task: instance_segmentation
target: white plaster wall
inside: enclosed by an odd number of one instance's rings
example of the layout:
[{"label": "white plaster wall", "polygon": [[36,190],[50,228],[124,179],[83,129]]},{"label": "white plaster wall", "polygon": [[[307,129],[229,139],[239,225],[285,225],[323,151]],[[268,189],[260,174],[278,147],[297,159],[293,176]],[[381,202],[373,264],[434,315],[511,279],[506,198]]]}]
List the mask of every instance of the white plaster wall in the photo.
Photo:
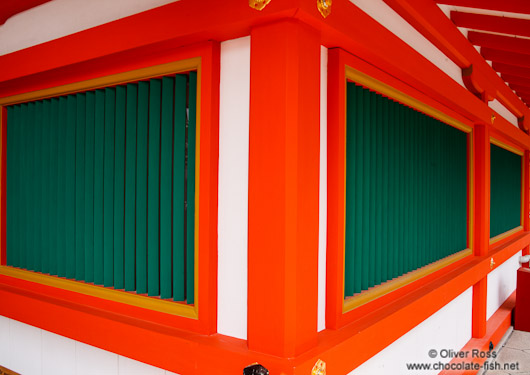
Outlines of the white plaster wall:
[{"label": "white plaster wall", "polygon": [[218,333],[243,339],[247,338],[247,316],[248,204],[249,122],[250,78],[250,36],[221,43],[220,106],[219,139],[218,246]]},{"label": "white plaster wall", "polygon": [[[472,299],[472,288],[470,288],[434,314],[350,373],[350,375],[377,375],[381,374],[408,375],[412,373],[421,373],[417,371],[407,370],[406,363],[425,363],[450,362],[451,358],[442,358],[438,356],[433,359],[429,357],[428,351],[433,348],[439,353],[442,349],[458,351],[466,344],[471,337]],[[426,371],[421,371],[422,375],[436,375],[439,371]]]},{"label": "white plaster wall", "polygon": [[320,101],[320,149],[319,190],[319,232],[318,255],[318,331],[323,331],[326,327],[326,253],[327,227],[327,80],[328,52],[327,48],[321,46]]},{"label": "white plaster wall", "polygon": [[39,44],[122,18],[176,1],[175,0],[53,0],[46,3],[18,14],[8,19],[4,25],[0,26],[0,55],[5,54]]},{"label": "white plaster wall", "polygon": [[513,114],[502,104],[497,100],[496,99],[488,103],[489,107],[494,110],[497,114],[501,116],[505,119],[511,124],[518,128],[518,121],[517,117]]},{"label": "white plaster wall", "polygon": [[349,0],[354,4],[418,52],[431,62],[456,82],[462,86],[464,86],[461,74],[461,69],[428,40],[382,0]]},{"label": "white plaster wall", "polygon": [[158,368],[79,342],[52,333],[8,318],[0,316],[0,365],[23,375],[94,375],[177,375],[171,372]]},{"label": "white plaster wall", "polygon": [[487,277],[487,319],[489,319],[505,301],[516,289],[517,271],[520,267],[519,258],[522,254],[522,251],[519,252],[492,271]]}]

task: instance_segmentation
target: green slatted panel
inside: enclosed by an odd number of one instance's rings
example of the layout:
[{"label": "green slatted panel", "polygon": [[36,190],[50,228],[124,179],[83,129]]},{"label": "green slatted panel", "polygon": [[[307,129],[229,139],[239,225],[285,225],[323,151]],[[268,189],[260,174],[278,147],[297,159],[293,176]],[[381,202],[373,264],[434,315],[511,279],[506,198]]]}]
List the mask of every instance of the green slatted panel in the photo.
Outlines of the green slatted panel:
[{"label": "green slatted panel", "polygon": [[521,176],[522,166],[521,156],[493,144],[491,146],[491,180],[490,211],[490,237],[494,237],[505,232],[521,225]]},{"label": "green slatted panel", "polygon": [[148,296],[155,296],[160,294],[159,281],[159,194],[160,188],[159,184],[160,172],[160,127],[161,105],[161,80],[155,79],[150,81],[149,112],[148,170],[148,189],[147,212],[147,254]]},{"label": "green slatted panel", "polygon": [[467,242],[467,134],[411,109],[352,83],[348,83],[347,100],[346,154],[345,265],[345,296],[351,296],[436,261],[466,248]]},{"label": "green slatted panel", "polygon": [[161,298],[172,298],[172,243],[171,241],[172,231],[172,165],[173,133],[174,79],[169,77],[164,77],[162,81],[161,138],[160,183],[160,294]]},{"label": "green slatted panel", "polygon": [[175,78],[174,128],[173,149],[173,241],[172,245],[173,249],[173,299],[177,301],[182,301],[186,300],[185,267],[185,228],[185,180],[181,177],[185,175],[186,135],[186,94],[187,80],[185,75],[177,75]]},{"label": "green slatted panel", "polygon": [[137,148],[136,191],[136,291],[141,294],[147,293],[147,186],[148,132],[149,84],[141,81],[138,85],[138,112],[137,135]]},{"label": "green slatted panel", "polygon": [[75,208],[75,241],[76,245],[75,268],[75,278],[78,280],[85,280],[85,256],[84,252],[85,246],[85,146],[86,124],[86,95],[82,93],[76,95],[77,102],[76,115],[75,171],[75,199],[76,203]]},{"label": "green slatted panel", "polygon": [[135,84],[128,84],[126,96],[126,143],[125,148],[126,152],[125,157],[125,211],[124,234],[124,251],[125,291],[135,291],[135,219],[136,209],[135,205],[136,197],[136,145],[138,94],[138,86]]},{"label": "green slatted panel", "polygon": [[85,238],[84,264],[85,276],[84,280],[87,282],[94,282],[94,184],[95,180],[94,175],[94,149],[95,107],[95,92],[86,92],[86,112],[85,135],[85,164],[84,168],[85,174],[85,184],[84,191],[85,193],[84,204],[85,202],[84,211],[85,216],[84,221],[85,226],[84,231]]},{"label": "green slatted panel", "polygon": [[114,254],[113,250],[114,242],[114,143],[115,121],[116,92],[114,88],[107,88],[105,91],[105,138],[104,150],[103,203],[103,260],[104,286],[113,286],[114,280]]},{"label": "green slatted panel", "polygon": [[124,289],[124,199],[125,159],[125,122],[126,100],[126,86],[117,86],[116,91],[115,143],[114,194],[114,283],[113,285],[115,289]]},{"label": "green slatted panel", "polygon": [[97,285],[104,285],[104,190],[104,168],[105,124],[105,90],[96,90],[95,95],[94,124],[94,206],[93,210],[94,214],[94,283]]},{"label": "green slatted panel", "polygon": [[194,283],[195,245],[195,188],[195,163],[196,159],[195,155],[196,151],[196,108],[197,86],[197,76],[196,72],[190,72],[189,77],[189,92],[188,96],[189,110],[189,117],[187,133],[187,176],[186,199],[187,204],[186,209],[186,296],[188,304],[194,304]]},{"label": "green slatted panel", "polygon": [[8,265],[139,293],[194,304],[195,219],[196,85],[196,72],[188,75],[178,75],[22,104],[8,107],[7,168],[7,227]]}]

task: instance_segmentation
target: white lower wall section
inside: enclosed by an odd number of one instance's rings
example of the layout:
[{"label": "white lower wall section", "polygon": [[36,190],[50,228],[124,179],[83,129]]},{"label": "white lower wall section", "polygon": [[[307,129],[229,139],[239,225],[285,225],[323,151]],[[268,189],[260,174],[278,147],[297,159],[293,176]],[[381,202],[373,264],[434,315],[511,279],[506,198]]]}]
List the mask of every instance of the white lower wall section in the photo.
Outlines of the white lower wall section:
[{"label": "white lower wall section", "polygon": [[520,268],[519,257],[522,256],[522,251],[519,252],[503,263],[490,273],[488,274],[487,281],[487,319],[489,319],[505,301],[516,289],[517,270]]},{"label": "white lower wall section", "polygon": [[326,328],[326,251],[327,227],[327,92],[328,52],[327,48],[321,46],[320,99],[320,151],[319,186],[319,232],[318,255],[318,331],[320,332]]},{"label": "white lower wall section", "polygon": [[130,375],[177,375],[171,372],[142,363],[59,335],[4,317],[0,315],[0,365],[23,375]]},{"label": "white lower wall section", "polygon": [[218,333],[243,339],[247,338],[247,326],[248,214],[248,179],[249,133],[250,71],[250,36],[221,43],[220,96],[219,142],[218,243]]},{"label": "white lower wall section", "polygon": [[176,1],[174,0],[92,0],[54,0],[18,14],[8,19],[4,25],[0,26],[0,55],[5,54],[39,44],[122,18]]},{"label": "white lower wall section", "polygon": [[[407,369],[406,363],[427,363],[450,362],[451,358],[441,358],[440,351],[447,350],[459,351],[468,341],[471,337],[472,301],[472,288],[470,288],[403,336],[350,373],[352,375],[377,375],[381,374],[408,375],[418,372]],[[435,358],[431,358],[428,353],[431,349],[436,350],[438,354]],[[431,371],[423,370],[422,375],[437,374],[441,371]]]},{"label": "white lower wall section", "polygon": [[518,121],[517,117],[513,114],[502,104],[497,100],[496,99],[488,103],[489,107],[496,111],[498,115],[502,116],[503,117],[511,124],[518,128]]}]

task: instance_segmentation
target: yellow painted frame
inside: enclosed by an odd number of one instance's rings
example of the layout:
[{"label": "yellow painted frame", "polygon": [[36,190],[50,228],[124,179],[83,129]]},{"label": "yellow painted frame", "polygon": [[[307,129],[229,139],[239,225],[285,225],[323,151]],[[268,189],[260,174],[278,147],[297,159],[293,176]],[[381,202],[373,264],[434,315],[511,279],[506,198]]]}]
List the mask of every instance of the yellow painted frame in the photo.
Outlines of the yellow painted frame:
[{"label": "yellow painted frame", "polygon": [[[349,80],[375,91],[434,118],[468,134],[468,194],[469,198],[468,207],[469,211],[468,224],[468,247],[454,254],[396,278],[362,292],[357,295],[343,299],[342,313],[346,313],[375,299],[387,294],[465,258],[473,254],[474,193],[473,152],[473,128],[435,108],[434,108],[407,94],[358,70],[346,65],[345,70],[346,83]],[[344,293],[345,267],[343,268],[342,296]],[[344,86],[345,94],[344,106],[346,115],[347,91]],[[346,151],[346,137],[344,137],[344,148]],[[343,248],[343,259],[345,259],[345,248]],[[346,160],[345,165],[344,176],[346,173]],[[346,186],[344,186],[344,194],[346,194]],[[346,213],[344,209],[344,223]]]},{"label": "yellow painted frame", "polygon": [[509,145],[493,137],[490,137],[490,143],[520,156],[521,156],[521,198],[520,221],[520,225],[512,229],[498,235],[489,239],[489,244],[491,245],[515,234],[523,231],[524,219],[524,167],[525,169],[524,160],[524,151]]},{"label": "yellow painted frame", "polygon": [[[105,87],[112,86],[195,70],[197,71],[196,126],[196,157],[195,190],[195,217],[194,236],[195,258],[194,267],[195,271],[194,288],[194,305],[187,305],[183,303],[160,299],[100,286],[80,281],[69,280],[61,277],[47,275],[36,272],[23,270],[8,266],[0,266],[0,275],[12,277],[91,296],[169,314],[181,316],[193,319],[198,319],[199,300],[198,295],[198,288],[199,270],[198,266],[199,220],[200,146],[201,80],[201,57],[196,57],[120,73],[88,80],[36,91],[0,98],[0,124],[2,124],[2,115],[4,106],[92,90]],[[1,156],[3,140],[0,133],[0,154]],[[2,182],[0,173],[0,187]],[[0,217],[0,226],[3,225]],[[0,265],[2,261],[0,252]]]}]

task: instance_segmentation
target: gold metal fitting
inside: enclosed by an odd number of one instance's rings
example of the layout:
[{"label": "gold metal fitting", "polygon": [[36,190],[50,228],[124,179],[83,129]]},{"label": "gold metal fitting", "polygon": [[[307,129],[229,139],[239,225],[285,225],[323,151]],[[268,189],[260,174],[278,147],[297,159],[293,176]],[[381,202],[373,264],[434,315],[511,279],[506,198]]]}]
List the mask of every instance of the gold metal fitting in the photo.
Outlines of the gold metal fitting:
[{"label": "gold metal fitting", "polygon": [[325,18],[331,13],[331,10],[332,0],[317,0],[317,7],[322,16]]},{"label": "gold metal fitting", "polygon": [[496,117],[493,113],[491,116],[491,123],[493,124],[496,118]]},{"label": "gold metal fitting", "polygon": [[326,375],[326,363],[323,361],[319,359],[316,363],[312,370],[311,375]]},{"label": "gold metal fitting", "polygon": [[249,6],[254,9],[261,11],[263,9],[269,4],[271,0],[249,0]]},{"label": "gold metal fitting", "polygon": [[491,258],[490,261],[490,269],[493,269],[496,263],[495,262],[493,258]]}]

